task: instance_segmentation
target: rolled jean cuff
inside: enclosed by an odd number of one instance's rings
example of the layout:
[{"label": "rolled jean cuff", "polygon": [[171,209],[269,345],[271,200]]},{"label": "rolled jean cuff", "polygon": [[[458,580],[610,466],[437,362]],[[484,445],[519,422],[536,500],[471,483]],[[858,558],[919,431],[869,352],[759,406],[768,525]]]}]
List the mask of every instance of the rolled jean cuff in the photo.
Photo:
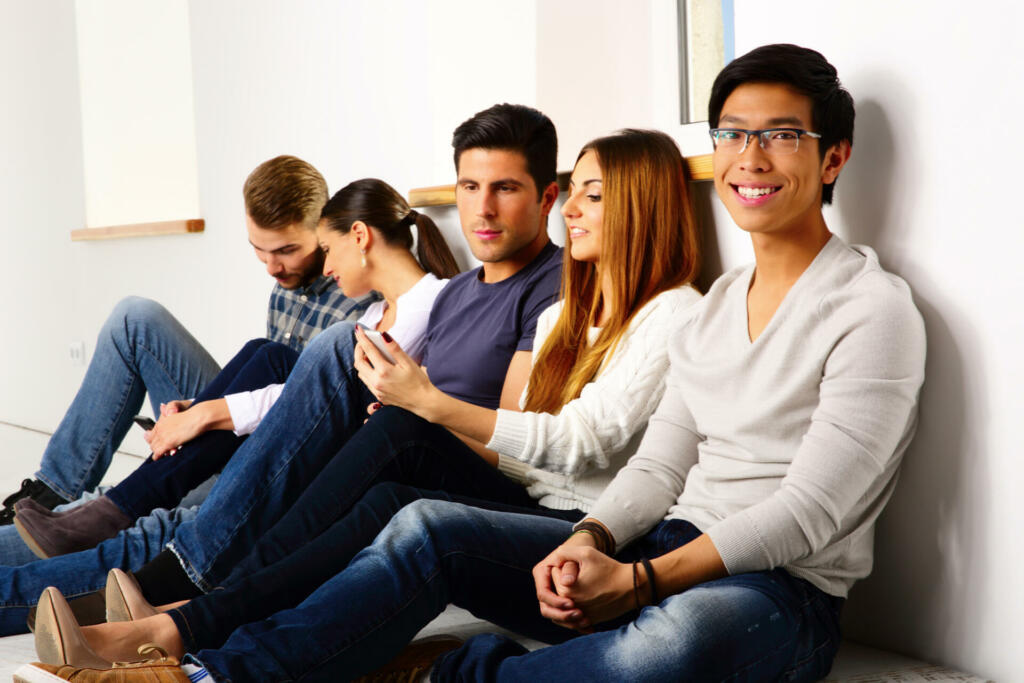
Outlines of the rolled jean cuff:
[{"label": "rolled jean cuff", "polygon": [[187,577],[204,593],[209,593],[216,587],[209,584],[194,568],[176,547],[173,540],[165,547],[174,554]]}]

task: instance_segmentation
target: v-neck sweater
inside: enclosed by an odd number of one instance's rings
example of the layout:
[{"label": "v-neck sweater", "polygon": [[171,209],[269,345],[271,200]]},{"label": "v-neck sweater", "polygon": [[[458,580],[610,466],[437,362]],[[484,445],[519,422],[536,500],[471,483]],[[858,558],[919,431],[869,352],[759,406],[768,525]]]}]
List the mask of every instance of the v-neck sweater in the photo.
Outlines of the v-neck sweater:
[{"label": "v-neck sweater", "polygon": [[687,519],[710,537],[730,574],[781,567],[830,594],[844,597],[854,581],[871,572],[874,522],[891,495],[902,456],[915,430],[918,393],[924,377],[925,329],[905,281],[883,270],[869,247],[849,246],[833,235],[793,286],[758,338],[749,340],[746,298],[755,267],[740,267],[720,277],[670,344],[666,391],[635,456],[606,489],[589,514],[607,525],[620,546],[636,538],[664,519]]}]

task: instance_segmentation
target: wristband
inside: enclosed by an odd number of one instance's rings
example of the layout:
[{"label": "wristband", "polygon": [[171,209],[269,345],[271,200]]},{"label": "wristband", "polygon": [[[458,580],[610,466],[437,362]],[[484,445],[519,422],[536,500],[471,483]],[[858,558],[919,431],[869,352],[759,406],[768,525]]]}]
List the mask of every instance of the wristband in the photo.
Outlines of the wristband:
[{"label": "wristband", "polygon": [[651,597],[651,605],[656,605],[660,602],[657,591],[653,569],[650,561],[645,556],[639,561],[644,567],[649,585]]},{"label": "wristband", "polygon": [[614,554],[615,544],[614,540],[604,526],[596,522],[582,521],[575,525],[574,533],[581,531],[589,531],[595,539],[598,550],[607,555],[611,556]]},{"label": "wristband", "polygon": [[639,594],[638,565],[638,561],[632,564],[633,586],[633,591],[636,611],[639,613],[641,609]]}]

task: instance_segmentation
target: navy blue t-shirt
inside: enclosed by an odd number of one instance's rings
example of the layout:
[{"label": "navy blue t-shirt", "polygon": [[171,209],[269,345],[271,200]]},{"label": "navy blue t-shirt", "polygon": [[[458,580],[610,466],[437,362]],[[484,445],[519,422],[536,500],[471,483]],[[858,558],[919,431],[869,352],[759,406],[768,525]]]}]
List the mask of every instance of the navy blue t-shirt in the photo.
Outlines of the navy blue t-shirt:
[{"label": "navy blue t-shirt", "polygon": [[516,351],[532,351],[538,315],[558,298],[561,273],[562,249],[549,242],[531,263],[512,276],[496,283],[485,283],[480,280],[482,267],[463,273],[451,279],[435,300],[429,318],[426,348],[422,361],[433,384],[445,393],[465,401],[491,409],[497,409],[510,360]]}]

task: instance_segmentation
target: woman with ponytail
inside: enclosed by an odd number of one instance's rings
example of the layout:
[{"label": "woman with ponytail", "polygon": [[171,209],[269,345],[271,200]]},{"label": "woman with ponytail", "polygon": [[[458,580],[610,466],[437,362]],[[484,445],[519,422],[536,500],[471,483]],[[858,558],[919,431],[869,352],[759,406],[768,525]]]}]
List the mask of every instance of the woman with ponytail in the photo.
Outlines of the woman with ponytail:
[{"label": "woman with ponytail", "polygon": [[[154,455],[129,476],[95,500],[61,514],[27,508],[18,512],[18,532],[34,552],[43,558],[91,548],[158,508],[175,508],[188,493],[221,470],[247,435],[253,432],[276,401],[298,354],[287,346],[260,339],[249,342],[198,397],[179,412],[167,412],[146,436]],[[413,210],[396,190],[381,180],[369,178],[355,181],[338,191],[324,206],[316,232],[324,255],[324,274],[333,278],[347,297],[360,297],[374,290],[384,298],[369,307],[356,325],[391,334],[417,358],[424,346],[428,318],[434,300],[449,278],[459,272],[456,262],[432,219]]]},{"label": "woman with ponytail", "polygon": [[427,322],[434,299],[448,278],[458,273],[458,267],[438,228],[430,218],[411,209],[401,195],[389,185],[377,179],[363,179],[351,183],[333,196],[324,207],[317,231],[321,247],[325,254],[324,274],[334,278],[347,297],[358,297],[372,290],[381,294],[384,300],[373,304],[358,321],[360,326],[384,332],[412,349],[412,356],[418,359],[423,352]]}]

